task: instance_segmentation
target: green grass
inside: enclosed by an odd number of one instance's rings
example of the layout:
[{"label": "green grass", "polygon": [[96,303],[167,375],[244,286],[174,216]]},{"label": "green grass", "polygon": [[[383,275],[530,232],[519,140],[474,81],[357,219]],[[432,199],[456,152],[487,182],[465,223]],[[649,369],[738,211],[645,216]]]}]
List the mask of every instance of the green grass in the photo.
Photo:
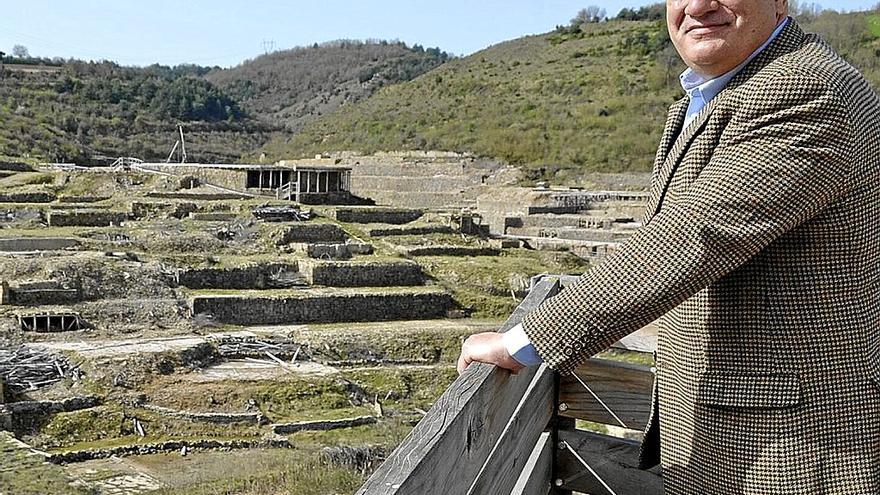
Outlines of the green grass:
[{"label": "green grass", "polygon": [[43,458],[32,454],[27,450],[16,448],[6,441],[12,436],[6,432],[0,432],[0,467],[0,493],[20,495],[95,495],[95,491],[71,485],[71,479],[67,477],[60,466],[45,463]]},{"label": "green grass", "polygon": [[183,459],[177,454],[156,455],[138,459],[137,463],[144,463],[155,471],[162,473],[162,478],[174,487],[152,492],[156,495],[267,495],[287,494],[292,495],[322,495],[354,493],[365,480],[361,474],[349,468],[331,465],[314,452],[294,450],[264,450],[233,453],[192,454]]},{"label": "green grass", "polygon": [[868,28],[868,32],[875,38],[880,38],[880,14],[869,14],[866,18]]},{"label": "green grass", "polygon": [[5,189],[11,191],[15,191],[23,186],[36,185],[52,184],[55,177],[53,174],[40,172],[21,172],[4,178],[0,178],[0,189]]},{"label": "green grass", "polygon": [[[498,256],[458,257],[435,256],[418,258],[426,273],[433,277],[443,286],[452,292],[455,299],[463,307],[473,309],[473,316],[480,318],[507,318],[522,300],[521,290],[531,277],[541,273],[566,274],[583,273],[588,267],[587,262],[569,253],[560,253],[517,249],[504,251]],[[519,294],[516,298],[510,294],[513,288]]]}]

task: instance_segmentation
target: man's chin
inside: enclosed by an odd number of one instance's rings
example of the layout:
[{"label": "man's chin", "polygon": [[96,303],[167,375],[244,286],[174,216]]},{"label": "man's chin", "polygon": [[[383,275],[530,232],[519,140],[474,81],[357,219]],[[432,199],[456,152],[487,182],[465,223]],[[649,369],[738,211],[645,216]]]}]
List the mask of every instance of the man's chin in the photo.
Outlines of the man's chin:
[{"label": "man's chin", "polygon": [[695,65],[707,67],[715,65],[725,60],[730,54],[724,39],[704,39],[690,46],[686,57],[691,60]]}]

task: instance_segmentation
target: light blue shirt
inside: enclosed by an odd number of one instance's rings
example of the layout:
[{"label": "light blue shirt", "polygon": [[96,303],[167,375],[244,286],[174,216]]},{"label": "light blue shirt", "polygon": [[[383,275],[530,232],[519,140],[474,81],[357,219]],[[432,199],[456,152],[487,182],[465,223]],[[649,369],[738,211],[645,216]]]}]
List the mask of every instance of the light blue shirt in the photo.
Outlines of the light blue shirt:
[{"label": "light blue shirt", "polygon": [[[746,65],[766,48],[781,32],[791,19],[787,18],[777,26],[777,27],[768,39],[742,63],[730,71],[715,78],[709,79],[688,67],[680,76],[680,83],[690,99],[684,124],[686,128],[697,115],[708,103],[724,89],[734,76],[742,70]],[[502,340],[508,352],[516,361],[525,366],[537,365],[544,362],[529,339],[520,323],[503,334]]]}]

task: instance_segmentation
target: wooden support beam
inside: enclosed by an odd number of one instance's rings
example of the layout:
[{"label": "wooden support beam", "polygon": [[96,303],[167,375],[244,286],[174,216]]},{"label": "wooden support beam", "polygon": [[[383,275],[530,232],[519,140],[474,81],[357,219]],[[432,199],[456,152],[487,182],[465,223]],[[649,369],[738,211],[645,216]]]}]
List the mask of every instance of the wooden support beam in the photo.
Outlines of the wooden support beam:
[{"label": "wooden support beam", "polygon": [[[501,437],[526,391],[540,368],[528,368],[515,375],[494,366],[475,363],[452,384],[400,445],[356,493],[363,495],[373,495],[442,493],[451,495],[467,493],[484,464],[495,448],[497,439]],[[506,331],[521,321],[524,315],[558,292],[558,281],[548,280],[539,284],[519,306],[499,331]]]},{"label": "wooden support beam", "polygon": [[[639,442],[578,430],[559,431],[559,439],[572,447],[577,453],[617,495],[663,495],[663,482],[658,468],[648,471],[638,470],[638,460]],[[561,488],[578,492],[607,495],[609,492],[601,484],[568,449],[560,449],[557,456],[556,475],[561,482]]]},{"label": "wooden support beam", "polygon": [[539,438],[524,466],[516,483],[509,495],[547,495],[551,487],[553,451],[554,446],[550,432],[543,432]]},{"label": "wooden support beam", "polygon": [[578,378],[573,375],[560,376],[559,415],[611,425],[620,426],[614,418],[577,379],[580,378],[630,429],[643,430],[647,423],[651,408],[652,391],[654,375],[649,367],[594,358],[581,365],[574,371]]}]

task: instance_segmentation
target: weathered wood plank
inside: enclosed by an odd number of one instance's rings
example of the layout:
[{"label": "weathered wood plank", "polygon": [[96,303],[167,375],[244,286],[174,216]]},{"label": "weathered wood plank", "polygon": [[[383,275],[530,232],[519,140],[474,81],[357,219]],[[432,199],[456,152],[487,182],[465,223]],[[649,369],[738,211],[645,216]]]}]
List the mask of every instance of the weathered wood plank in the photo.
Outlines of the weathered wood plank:
[{"label": "weathered wood plank", "polygon": [[[426,415],[400,445],[358,491],[359,495],[440,493],[452,495],[466,493],[489,455],[539,368],[528,368],[515,375],[490,365],[473,364],[445,392]],[[520,322],[524,316],[547,298],[558,293],[559,283],[553,279],[538,284],[499,330],[505,331]]]},{"label": "weathered wood plank", "polygon": [[[645,471],[637,469],[639,442],[578,430],[559,431],[559,440],[571,446],[577,453],[617,495],[663,495],[662,477],[655,470]],[[556,475],[562,482],[561,488],[568,490],[593,494],[609,494],[608,490],[595,478],[571,452],[566,449],[558,452],[556,469]]]},{"label": "weathered wood plank", "polygon": [[553,446],[551,432],[542,432],[534,447],[509,495],[546,495],[550,491],[552,480]]},{"label": "weathered wood plank", "polygon": [[[599,359],[590,359],[576,369],[575,373],[624,423],[630,429],[643,430],[647,423],[651,409],[651,396],[654,376],[649,367]],[[559,414],[562,416],[619,426],[618,422],[606,410],[577,380],[574,375],[561,376],[559,402],[560,400]]]},{"label": "weathered wood plank", "polygon": [[651,353],[657,349],[657,338],[658,328],[656,324],[652,323],[634,332],[623,338],[611,347],[628,350],[636,352]]},{"label": "weathered wood plank", "polygon": [[496,444],[492,452],[469,490],[467,495],[508,495],[525,465],[533,446],[550,421],[553,413],[555,392],[554,388],[553,371],[542,364],[533,380]]}]

